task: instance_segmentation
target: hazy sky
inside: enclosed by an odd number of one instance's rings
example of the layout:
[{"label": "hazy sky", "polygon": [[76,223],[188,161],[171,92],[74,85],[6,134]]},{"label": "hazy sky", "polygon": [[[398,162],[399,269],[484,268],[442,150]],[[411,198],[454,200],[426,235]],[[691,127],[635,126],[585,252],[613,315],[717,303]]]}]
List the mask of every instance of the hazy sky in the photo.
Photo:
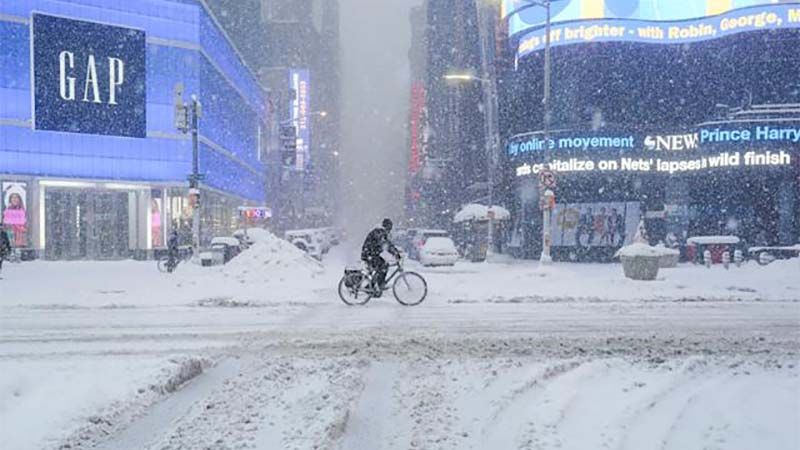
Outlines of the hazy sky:
[{"label": "hazy sky", "polygon": [[407,153],[406,125],[410,84],[408,53],[410,42],[409,10],[418,0],[341,0],[342,75],[342,188],[342,223],[350,233],[361,235],[384,217],[392,217],[397,223],[401,220],[404,207],[405,176]]}]

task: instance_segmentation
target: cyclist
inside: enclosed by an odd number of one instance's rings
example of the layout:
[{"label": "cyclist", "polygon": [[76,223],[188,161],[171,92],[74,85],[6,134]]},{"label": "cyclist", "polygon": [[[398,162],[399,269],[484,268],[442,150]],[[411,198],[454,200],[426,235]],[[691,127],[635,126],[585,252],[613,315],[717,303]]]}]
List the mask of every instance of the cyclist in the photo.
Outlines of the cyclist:
[{"label": "cyclist", "polygon": [[10,240],[5,230],[5,226],[0,222],[0,271],[2,268],[3,260],[7,258],[11,253],[12,250]]},{"label": "cyclist", "polygon": [[393,227],[393,223],[390,219],[386,218],[382,221],[382,226],[374,229],[368,233],[363,245],[361,255],[362,260],[366,262],[369,268],[374,274],[373,283],[373,287],[376,297],[380,297],[384,288],[385,281],[388,271],[389,263],[380,255],[384,250],[389,252],[398,259],[400,256],[400,251],[394,246],[390,240],[390,234]]},{"label": "cyclist", "polygon": [[175,229],[173,229],[168,239],[168,266],[173,268],[177,266],[178,262],[179,252],[179,240],[178,231]]}]

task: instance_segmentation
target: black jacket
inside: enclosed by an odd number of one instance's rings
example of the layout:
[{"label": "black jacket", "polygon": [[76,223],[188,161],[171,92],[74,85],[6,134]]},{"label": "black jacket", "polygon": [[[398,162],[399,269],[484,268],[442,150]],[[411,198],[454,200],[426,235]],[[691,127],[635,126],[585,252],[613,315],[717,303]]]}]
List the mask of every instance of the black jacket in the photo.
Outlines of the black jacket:
[{"label": "black jacket", "polygon": [[0,257],[7,256],[11,251],[11,245],[10,241],[6,232],[0,229]]},{"label": "black jacket", "polygon": [[173,251],[177,251],[179,246],[179,241],[177,233],[169,236],[168,243],[168,250]]},{"label": "black jacket", "polygon": [[380,255],[386,245],[388,252],[397,253],[396,249],[389,239],[389,233],[383,228],[378,227],[372,230],[367,236],[362,247],[361,256],[364,260],[375,257]]}]

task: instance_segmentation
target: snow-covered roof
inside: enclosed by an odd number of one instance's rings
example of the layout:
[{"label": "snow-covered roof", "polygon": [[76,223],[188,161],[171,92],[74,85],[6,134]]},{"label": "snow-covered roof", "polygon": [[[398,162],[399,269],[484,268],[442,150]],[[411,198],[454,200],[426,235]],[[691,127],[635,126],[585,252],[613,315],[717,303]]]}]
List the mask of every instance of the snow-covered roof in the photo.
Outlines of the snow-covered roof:
[{"label": "snow-covered roof", "polygon": [[800,252],[800,244],[796,244],[793,246],[768,246],[750,247],[748,252],[771,251],[796,251]]},{"label": "snow-covered roof", "polygon": [[737,236],[715,235],[711,235],[709,236],[699,236],[691,237],[687,239],[687,243],[693,244],[704,245],[728,245],[737,244],[741,241]]},{"label": "snow-covered roof", "polygon": [[211,245],[220,245],[235,246],[239,246],[240,242],[237,238],[233,237],[214,237],[211,242]]},{"label": "snow-covered roof", "polygon": [[441,252],[458,252],[452,239],[447,237],[432,237],[427,239],[423,247],[426,251]]},{"label": "snow-covered roof", "polygon": [[510,219],[510,212],[504,207],[496,205],[489,207],[480,204],[472,203],[466,205],[456,213],[452,222],[456,223],[464,222],[474,220],[480,221],[489,220],[489,213],[492,212],[495,220],[506,220]]}]

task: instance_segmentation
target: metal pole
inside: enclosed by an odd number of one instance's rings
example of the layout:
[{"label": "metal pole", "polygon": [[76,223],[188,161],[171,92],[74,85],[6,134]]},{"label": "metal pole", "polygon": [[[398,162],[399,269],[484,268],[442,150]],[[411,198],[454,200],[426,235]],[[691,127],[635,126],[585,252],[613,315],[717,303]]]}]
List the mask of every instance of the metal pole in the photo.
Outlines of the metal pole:
[{"label": "metal pole", "polygon": [[[544,146],[545,144],[544,156],[547,168],[551,169],[552,156],[549,141],[551,114],[550,98],[551,80],[551,0],[545,0],[546,16],[545,61],[544,59],[544,96],[543,101],[544,105]],[[552,262],[551,253],[551,247],[550,224],[552,211],[548,200],[542,202],[543,207],[542,252],[540,259],[540,264],[549,264]],[[541,198],[545,198],[544,192],[540,192]],[[540,190],[546,189],[544,186],[540,186]]]},{"label": "metal pole", "polygon": [[192,173],[190,179],[190,192],[196,196],[192,216],[192,244],[195,257],[199,257],[200,235],[200,212],[201,198],[199,190],[199,144],[198,140],[199,114],[199,103],[196,96],[192,95],[191,113],[192,151]]},{"label": "metal pole", "polygon": [[[479,19],[479,24],[481,47],[482,78],[481,82],[484,88],[484,115],[486,135],[485,137],[487,164],[488,206],[492,209],[494,202],[494,177],[497,146],[499,142],[499,132],[497,121],[498,98],[497,98],[493,63],[490,59],[489,47],[492,43],[491,20],[495,11],[487,11],[492,6],[477,4]],[[488,219],[487,240],[487,254],[494,252],[494,215],[490,212]]]}]

